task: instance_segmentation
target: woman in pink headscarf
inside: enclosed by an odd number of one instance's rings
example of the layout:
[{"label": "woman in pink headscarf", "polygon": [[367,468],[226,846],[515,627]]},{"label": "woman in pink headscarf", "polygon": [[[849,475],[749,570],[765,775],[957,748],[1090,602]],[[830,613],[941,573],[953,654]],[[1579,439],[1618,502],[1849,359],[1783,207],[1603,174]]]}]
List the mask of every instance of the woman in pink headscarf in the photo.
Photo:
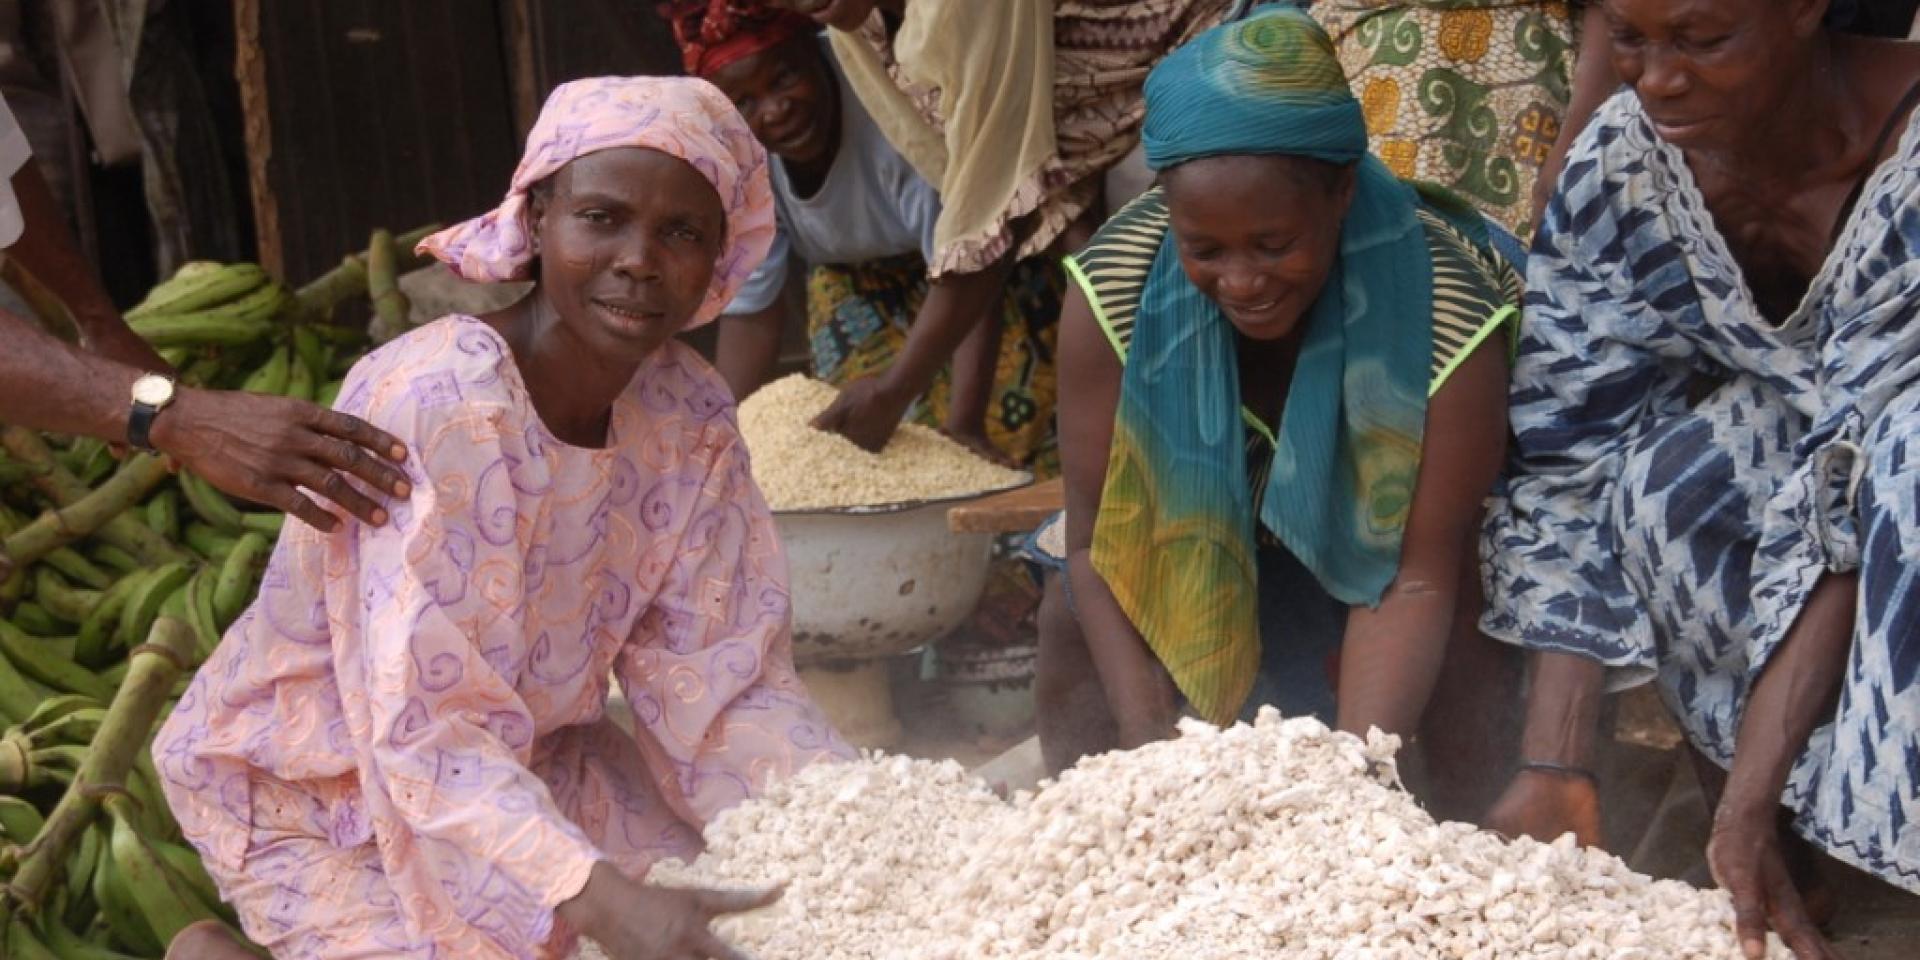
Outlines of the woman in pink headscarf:
[{"label": "woman in pink headscarf", "polygon": [[[511,958],[565,956],[584,933],[621,958],[736,957],[707,927],[714,915],[762,906],[767,896],[653,889],[639,882],[654,861],[696,855],[708,819],[812,761],[849,754],[808,698],[791,665],[786,566],[720,377],[673,335],[715,318],[766,253],[775,225],[765,154],[727,98],[702,80],[606,77],[563,85],[547,102],[502,207],[421,244],[468,280],[536,279],[531,295],[495,315],[445,317],[372,353],[351,372],[338,405],[407,442],[413,492],[380,528],[348,522],[331,534],[291,526],[275,552],[259,598],[200,672],[153,747],[171,807],[251,937],[281,958],[412,957]],[[632,707],[633,736],[604,716],[612,672]],[[211,956],[220,937],[197,929],[175,941],[173,955]]]}]

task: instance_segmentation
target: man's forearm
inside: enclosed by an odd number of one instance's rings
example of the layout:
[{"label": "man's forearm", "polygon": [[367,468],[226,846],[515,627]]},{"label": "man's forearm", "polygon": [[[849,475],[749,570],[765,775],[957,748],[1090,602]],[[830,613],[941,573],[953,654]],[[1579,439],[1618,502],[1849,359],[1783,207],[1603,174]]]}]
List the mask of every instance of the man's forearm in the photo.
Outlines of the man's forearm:
[{"label": "man's forearm", "polygon": [[97,340],[105,327],[124,324],[117,310],[106,295],[92,267],[75,247],[63,213],[35,162],[29,161],[11,178],[25,228],[20,238],[5,253],[66,306],[84,337]]},{"label": "man's forearm", "polygon": [[978,273],[951,274],[932,284],[925,301],[909,329],[906,343],[885,374],[890,388],[899,394],[917,397],[932,383],[938,371],[953,361],[956,351],[978,327],[1003,293],[1011,265],[1010,256]]},{"label": "man's forearm", "polygon": [[44,332],[34,324],[6,311],[0,311],[0,381],[0,421],[32,429],[88,436],[111,442],[125,441],[131,384],[142,374],[137,369],[87,353]]}]

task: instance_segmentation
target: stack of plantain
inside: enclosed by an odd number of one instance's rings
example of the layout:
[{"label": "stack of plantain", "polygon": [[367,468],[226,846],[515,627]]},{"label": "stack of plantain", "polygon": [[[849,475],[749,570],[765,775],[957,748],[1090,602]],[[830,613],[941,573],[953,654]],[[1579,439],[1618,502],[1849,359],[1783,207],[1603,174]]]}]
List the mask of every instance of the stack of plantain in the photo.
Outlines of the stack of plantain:
[{"label": "stack of plantain", "polygon": [[[0,885],[0,957],[24,960],[161,956],[172,935],[196,920],[234,921],[193,851],[184,844],[161,795],[149,744],[160,719],[253,596],[285,516],[236,503],[190,472],[175,472],[164,459],[144,454],[121,458],[104,443],[0,426]],[[326,322],[337,303],[356,293],[394,296],[393,273],[425,229],[398,238],[376,231],[374,248],[295,293],[253,264],[189,263],[125,314],[129,322],[190,384],[284,395],[331,405],[345,372],[372,344],[364,330]]]}]

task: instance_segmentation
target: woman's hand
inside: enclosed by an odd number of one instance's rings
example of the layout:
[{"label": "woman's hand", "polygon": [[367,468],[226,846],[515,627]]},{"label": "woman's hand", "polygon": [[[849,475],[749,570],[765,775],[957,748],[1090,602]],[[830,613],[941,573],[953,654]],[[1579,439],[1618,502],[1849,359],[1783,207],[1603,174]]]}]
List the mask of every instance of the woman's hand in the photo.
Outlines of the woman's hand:
[{"label": "woman's hand", "polygon": [[1840,960],[1810,917],[1793,881],[1782,852],[1775,804],[1765,797],[1756,802],[1728,792],[1717,811],[1706,855],[1716,883],[1733,897],[1736,932],[1744,955],[1751,960],[1765,958],[1768,930],[1776,932],[1798,960]]},{"label": "woman's hand", "polygon": [[224,492],[285,511],[321,531],[332,531],[340,520],[300,492],[299,487],[320,495],[371,526],[386,523],[387,509],[349,484],[349,475],[378,491],[405,498],[412,489],[397,464],[406,460],[406,450],[399,440],[353,417],[290,398],[235,392],[182,388],[176,400],[155,418],[151,435],[154,447]]},{"label": "woman's hand", "polygon": [[896,431],[912,400],[894,391],[886,382],[883,375],[869,375],[852,380],[842,386],[835,401],[811,423],[817,429],[840,434],[865,450],[876,453],[885,447]]},{"label": "woman's hand", "polygon": [[1536,770],[1521,770],[1486,815],[1486,827],[1511,838],[1526,837],[1549,843],[1566,833],[1572,832],[1581,846],[1600,847],[1602,838],[1599,796],[1596,785],[1583,777],[1562,775]]},{"label": "woman's hand", "polygon": [[1770,657],[1745,706],[1725,791],[1719,804],[1708,849],[1708,861],[1716,882],[1732,896],[1738,936],[1747,957],[1764,957],[1766,931],[1771,927],[1800,960],[1822,960],[1837,957],[1812,921],[1783,856],[1779,825],[1780,801],[1794,763],[1817,725],[1833,716],[1851,645],[1859,591],[1858,573],[1826,574],[1815,584],[1787,636]]},{"label": "woman's hand", "polygon": [[710,930],[711,923],[720,916],[760,909],[778,900],[781,890],[743,892],[653,887],[628,878],[604,860],[596,864],[582,893],[557,907],[556,915],[601,946],[612,960],[748,960],[747,955],[724,942]]}]

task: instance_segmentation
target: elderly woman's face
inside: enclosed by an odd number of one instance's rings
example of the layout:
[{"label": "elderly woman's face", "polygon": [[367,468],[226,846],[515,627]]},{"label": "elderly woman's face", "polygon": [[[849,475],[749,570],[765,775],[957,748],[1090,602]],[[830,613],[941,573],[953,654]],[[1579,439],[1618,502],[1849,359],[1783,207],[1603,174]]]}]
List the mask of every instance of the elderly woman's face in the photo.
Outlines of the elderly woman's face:
[{"label": "elderly woman's face", "polygon": [[611,357],[643,357],[690,323],[704,300],[725,241],[725,210],[710,181],[681,159],[645,148],[621,148],[590,153],[573,161],[553,176],[550,191],[534,211],[539,249],[541,290],[563,321],[585,344]]},{"label": "elderly woman's face", "polygon": [[1661,138],[1679,147],[1717,149],[1736,142],[1774,107],[1788,87],[1805,81],[1796,68],[1805,63],[1804,46],[1817,30],[1826,4],[1820,0],[1606,0],[1604,11],[1611,38],[1613,63],[1622,80],[1633,87]]},{"label": "elderly woman's face", "polygon": [[1336,258],[1342,223],[1353,192],[1354,172],[1294,158],[1263,156],[1227,156],[1191,161],[1168,172],[1164,179],[1172,232],[1184,272],[1242,334],[1255,340],[1276,340],[1291,334],[1317,297]]}]

